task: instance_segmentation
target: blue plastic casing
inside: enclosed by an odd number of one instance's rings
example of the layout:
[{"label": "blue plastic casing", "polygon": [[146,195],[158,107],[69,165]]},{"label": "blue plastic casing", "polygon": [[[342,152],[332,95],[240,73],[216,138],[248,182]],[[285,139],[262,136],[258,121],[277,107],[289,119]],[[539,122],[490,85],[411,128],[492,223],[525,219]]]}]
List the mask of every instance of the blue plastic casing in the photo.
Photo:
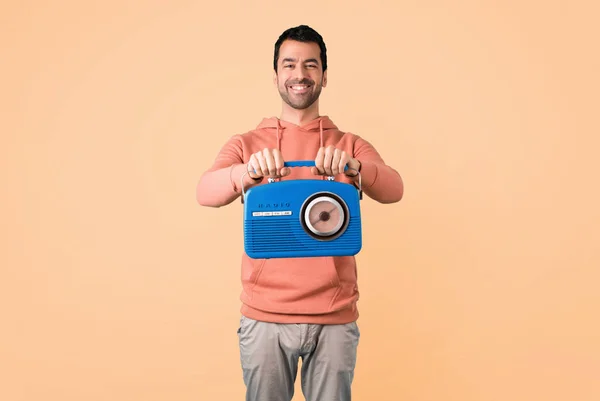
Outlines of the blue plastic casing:
[{"label": "blue plastic casing", "polygon": [[[353,184],[317,179],[302,179],[278,181],[253,187],[245,191],[243,219],[244,247],[246,254],[250,257],[256,259],[338,256],[354,256],[362,249],[362,230],[360,206],[360,192]],[[314,238],[303,225],[303,210],[310,201],[321,195],[333,198],[343,206],[345,218],[343,233],[332,239]],[[314,166],[313,161],[285,162],[285,167]]]}]

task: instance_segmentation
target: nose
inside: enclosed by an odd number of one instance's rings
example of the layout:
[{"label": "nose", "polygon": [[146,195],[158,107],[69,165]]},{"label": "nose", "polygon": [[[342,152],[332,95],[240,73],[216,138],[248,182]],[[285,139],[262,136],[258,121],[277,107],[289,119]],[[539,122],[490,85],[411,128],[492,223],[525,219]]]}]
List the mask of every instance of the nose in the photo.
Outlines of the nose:
[{"label": "nose", "polygon": [[304,66],[300,64],[294,70],[293,75],[295,79],[300,80],[301,80],[307,77],[308,76],[307,71],[304,67]]}]

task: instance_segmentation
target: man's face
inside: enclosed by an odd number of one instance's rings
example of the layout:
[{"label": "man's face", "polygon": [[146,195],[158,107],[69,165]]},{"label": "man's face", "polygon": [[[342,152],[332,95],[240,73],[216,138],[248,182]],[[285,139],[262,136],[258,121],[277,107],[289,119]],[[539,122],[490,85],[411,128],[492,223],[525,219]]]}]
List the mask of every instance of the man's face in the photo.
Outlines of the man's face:
[{"label": "man's face", "polygon": [[327,82],[326,72],[322,73],[322,67],[320,57],[320,49],[317,43],[307,43],[291,40],[285,40],[280,47],[279,57],[277,62],[278,70],[274,77],[279,92],[283,100],[290,106],[295,109],[305,109],[312,105],[319,97],[322,87],[325,87]]}]

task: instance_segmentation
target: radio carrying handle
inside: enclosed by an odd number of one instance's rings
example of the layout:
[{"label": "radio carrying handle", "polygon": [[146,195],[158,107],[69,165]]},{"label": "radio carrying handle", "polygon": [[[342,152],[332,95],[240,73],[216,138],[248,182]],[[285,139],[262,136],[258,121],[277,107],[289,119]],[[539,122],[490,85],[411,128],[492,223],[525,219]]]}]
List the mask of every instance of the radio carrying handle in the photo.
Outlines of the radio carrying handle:
[{"label": "radio carrying handle", "polygon": [[[314,167],[315,165],[314,160],[298,160],[296,161],[290,161],[284,162],[284,167]],[[355,169],[349,168],[347,164],[344,168],[344,171],[351,170],[357,171],[358,179],[358,183],[359,199],[363,200],[362,199],[362,184],[361,175],[359,171]],[[242,189],[241,202],[244,203],[245,191],[243,179],[250,171],[245,171],[240,180],[241,188]],[[274,182],[275,178],[269,176],[268,181],[270,183]],[[329,181],[334,181],[334,176],[326,176]]]}]

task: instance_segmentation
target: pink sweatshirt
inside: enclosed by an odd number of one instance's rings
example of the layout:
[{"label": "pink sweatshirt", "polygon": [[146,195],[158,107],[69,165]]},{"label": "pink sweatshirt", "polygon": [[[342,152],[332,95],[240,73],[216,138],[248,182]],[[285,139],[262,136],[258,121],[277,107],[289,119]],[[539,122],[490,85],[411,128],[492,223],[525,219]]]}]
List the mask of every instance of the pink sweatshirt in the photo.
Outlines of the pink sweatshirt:
[{"label": "pink sweatshirt", "polygon": [[[201,177],[197,186],[197,201],[201,206],[220,207],[230,204],[241,196],[240,179],[247,169],[246,164],[252,154],[265,148],[279,148],[285,161],[302,160],[314,160],[319,147],[332,145],[349,153],[361,163],[361,172],[363,194],[380,203],[392,203],[400,201],[403,195],[403,182],[399,173],[386,164],[371,144],[357,135],[340,131],[327,116],[322,116],[301,127],[274,117],[263,119],[256,129],[240,135],[235,135],[222,147],[213,164]],[[252,259],[243,252],[241,269],[242,273],[241,314],[253,319],[281,323],[302,323],[339,324],[351,322],[358,318],[357,301],[359,297],[355,257],[326,257],[271,259]],[[290,174],[282,179],[316,179],[308,167],[294,167]],[[246,175],[244,179],[244,189],[267,182],[255,182]],[[340,173],[335,180],[351,183],[356,181]]]}]

